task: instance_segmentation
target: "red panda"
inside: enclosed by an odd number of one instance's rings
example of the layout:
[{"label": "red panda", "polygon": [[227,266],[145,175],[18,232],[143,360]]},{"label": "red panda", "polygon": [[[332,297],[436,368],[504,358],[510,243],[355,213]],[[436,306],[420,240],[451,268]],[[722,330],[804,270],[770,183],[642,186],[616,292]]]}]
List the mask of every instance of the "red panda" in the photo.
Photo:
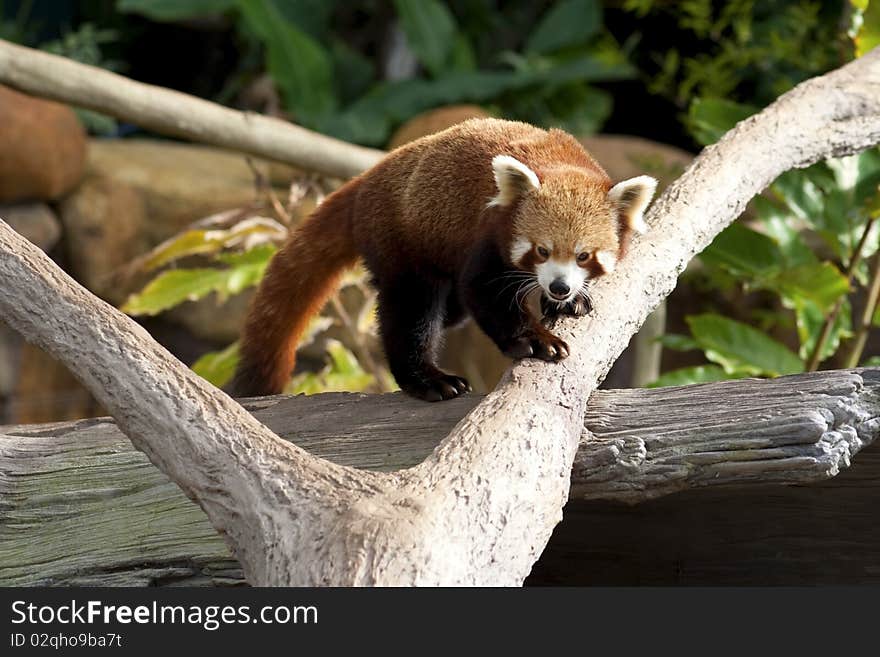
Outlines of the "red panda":
[{"label": "red panda", "polygon": [[470,315],[505,355],[557,361],[569,355],[569,347],[528,311],[523,296],[540,288],[544,315],[585,315],[591,310],[587,288],[591,280],[614,269],[633,233],[644,232],[643,212],[653,196],[657,181],[645,175],[612,185],[607,174],[574,137],[558,129],[546,131],[527,124],[495,119],[473,119],[405,145],[335,191],[291,235],[271,261],[249,309],[240,341],[240,360],[230,391],[240,396],[280,393],[293,368],[296,346],[309,321],[333,292],[342,272],[362,258],[378,291],[378,323],[390,369],[401,389],[413,396],[430,401],[447,400],[471,389],[465,379],[439,370],[434,357],[442,330]]}]

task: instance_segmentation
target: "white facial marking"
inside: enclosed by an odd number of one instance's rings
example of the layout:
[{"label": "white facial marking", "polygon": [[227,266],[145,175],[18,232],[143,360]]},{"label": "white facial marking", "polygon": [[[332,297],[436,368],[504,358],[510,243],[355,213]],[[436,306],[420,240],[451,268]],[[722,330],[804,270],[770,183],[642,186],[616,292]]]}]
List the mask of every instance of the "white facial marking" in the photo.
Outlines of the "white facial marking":
[{"label": "white facial marking", "polygon": [[618,183],[609,190],[607,196],[612,205],[617,207],[621,217],[627,227],[640,234],[646,232],[648,227],[642,215],[653,197],[657,184],[656,179],[644,175],[632,178]]},{"label": "white facial marking", "polygon": [[613,272],[616,266],[617,258],[613,252],[609,251],[596,251],[595,256],[597,261],[607,274]]},{"label": "white facial marking", "polygon": [[493,158],[492,163],[495,181],[498,189],[498,194],[489,202],[488,206],[506,206],[515,201],[526,188],[530,187],[536,190],[540,188],[540,182],[535,172],[526,165],[515,158],[507,155],[498,155]]},{"label": "white facial marking", "polygon": [[533,246],[531,241],[519,238],[515,240],[511,246],[510,251],[510,258],[512,263],[517,264],[521,260],[523,256],[531,250]]},{"label": "white facial marking", "polygon": [[[575,260],[560,261],[553,258],[536,266],[537,280],[548,297],[556,301],[564,303],[573,300],[580,290],[586,279],[588,272],[577,264]],[[557,279],[563,279],[570,291],[567,297],[563,299],[558,299],[550,292],[550,285]]]}]

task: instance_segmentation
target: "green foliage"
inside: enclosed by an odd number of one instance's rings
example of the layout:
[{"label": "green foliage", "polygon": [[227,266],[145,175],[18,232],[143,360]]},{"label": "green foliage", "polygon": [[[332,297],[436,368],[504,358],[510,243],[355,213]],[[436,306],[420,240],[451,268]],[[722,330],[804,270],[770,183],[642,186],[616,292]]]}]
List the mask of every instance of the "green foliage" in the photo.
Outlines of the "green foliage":
[{"label": "green foliage", "polygon": [[717,142],[727,130],[726,126],[732,126],[756,112],[757,108],[723,99],[696,97],[690,105],[687,120],[687,125],[697,141],[703,144],[709,144]]},{"label": "green foliage", "polygon": [[721,366],[728,375],[776,376],[801,372],[804,366],[800,358],[779,342],[769,337],[765,333],[740,322],[715,314],[704,314],[688,317],[687,321],[694,339],[709,360]]},{"label": "green foliage", "polygon": [[[379,80],[370,60],[331,31],[331,15],[338,3],[301,0],[216,0],[184,0],[172,3],[165,0],[117,0],[119,10],[139,13],[157,20],[180,20],[224,12],[236,18],[243,38],[259,43],[265,54],[265,66],[278,87],[286,108],[301,125],[350,141],[375,146],[384,145],[394,127],[423,110],[452,103],[473,102],[496,106],[507,117],[567,128],[578,133],[596,131],[611,112],[611,97],[591,84],[635,76],[616,42],[602,28],[601,4],[595,0],[562,0],[543,12],[535,23],[520,26],[528,36],[519,52],[503,47],[509,27],[502,21],[497,24],[487,19],[489,29],[479,32],[479,52],[473,35],[461,26],[450,7],[439,0],[395,0],[393,6],[408,43],[423,69],[416,78],[392,81]],[[467,4],[464,10],[479,14],[479,8]]]},{"label": "green foliage", "polygon": [[596,0],[563,0],[554,4],[527,40],[526,49],[527,54],[548,54],[566,48],[586,45],[598,33],[602,26],[602,12],[600,3]]},{"label": "green foliage", "polygon": [[217,387],[222,387],[232,379],[239,359],[238,342],[234,342],[226,348],[222,350],[205,354],[196,361],[192,366],[194,372]]},{"label": "green foliage", "polygon": [[[113,44],[120,38],[115,30],[97,28],[93,23],[85,22],[81,24],[74,30],[66,30],[59,39],[40,43],[38,37],[38,25],[30,18],[34,2],[25,0],[20,4],[14,20],[0,20],[0,38],[9,41],[33,47],[86,64],[112,70],[119,70],[119,63],[106,59],[103,52],[106,46]],[[117,132],[117,123],[113,118],[90,110],[75,108],[75,112],[85,127],[93,134],[108,135]]]},{"label": "green foliage", "polygon": [[[445,5],[437,0],[395,0],[394,3],[409,45],[429,72],[435,77],[441,75],[456,62],[453,57],[459,32],[455,19]],[[457,59],[457,63],[474,60],[472,50],[469,55],[464,53]],[[469,45],[465,40],[463,48],[469,49]]]},{"label": "green foliage", "polygon": [[354,354],[337,340],[327,339],[327,353],[329,357],[329,363],[320,371],[315,373],[309,372],[300,374],[294,377],[286,389],[289,394],[314,394],[322,392],[333,392],[346,391],[357,392],[374,388],[377,384],[376,378],[371,374],[364,371]]},{"label": "green foliage", "polygon": [[850,31],[850,35],[856,45],[856,56],[861,56],[880,44],[880,0],[850,0],[853,6],[852,27]]},{"label": "green foliage", "polygon": [[259,282],[271,257],[277,249],[272,245],[263,245],[240,254],[230,254],[217,258],[228,266],[221,268],[201,268],[173,269],[160,273],[139,293],[131,295],[121,309],[131,315],[154,315],[187,301],[196,301],[214,292],[220,302],[232,295],[237,294]]},{"label": "green foliage", "polygon": [[673,370],[662,375],[647,387],[656,387],[679,386],[713,382],[734,378],[718,365],[701,365]]},{"label": "green foliage", "polygon": [[[774,376],[801,371],[818,348],[818,361],[831,357],[852,333],[850,296],[856,285],[868,282],[867,260],[878,253],[878,231],[873,222],[880,212],[880,150],[873,149],[856,156],[832,160],[781,175],[771,186],[768,195],[754,199],[754,219],[749,226],[738,221],[722,231],[700,256],[706,279],[719,297],[729,296],[730,288],[745,293],[763,291],[777,300],[779,309],[761,313],[763,331],[737,320],[717,314],[705,314],[687,318],[692,336],[668,335],[661,340],[665,347],[678,350],[701,349],[708,360],[719,365],[720,369],[687,368],[666,374],[657,381],[658,386],[703,381],[714,376],[738,377],[743,375]],[[731,125],[750,115],[754,109],[727,101],[694,101],[690,111],[690,126],[703,143],[719,138]],[[764,332],[773,328],[783,337],[792,327],[799,347],[797,354]]]},{"label": "green foliage", "polygon": [[117,10],[121,12],[136,13],[156,21],[166,21],[170,22],[189,19],[207,15],[220,14],[232,9],[236,4],[238,0],[117,0]]},{"label": "green foliage", "polygon": [[[643,40],[652,45],[639,53],[640,67],[647,75],[650,90],[684,108],[693,97],[727,99],[765,104],[804,79],[839,66],[841,55],[852,52],[852,45],[839,26],[849,9],[845,0],[822,2],[816,0],[730,0],[720,3],[709,0],[688,0],[676,3],[661,2],[657,0],[626,0],[624,6],[642,21]],[[663,40],[648,32],[650,25],[671,24],[679,28],[674,40]]]}]

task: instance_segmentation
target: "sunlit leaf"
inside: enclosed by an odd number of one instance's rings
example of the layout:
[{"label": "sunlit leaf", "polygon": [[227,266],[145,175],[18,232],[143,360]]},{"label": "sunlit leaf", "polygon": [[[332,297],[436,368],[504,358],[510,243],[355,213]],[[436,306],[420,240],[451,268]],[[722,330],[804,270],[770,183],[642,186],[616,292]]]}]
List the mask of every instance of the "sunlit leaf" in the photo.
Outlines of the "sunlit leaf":
[{"label": "sunlit leaf", "polygon": [[727,373],[745,372],[756,375],[776,376],[795,373],[803,371],[803,361],[784,345],[746,324],[715,314],[704,314],[686,318],[694,338],[704,351],[708,359],[722,366]]},{"label": "sunlit leaf", "polygon": [[769,281],[765,286],[780,293],[782,297],[793,302],[799,299],[806,299],[814,303],[821,312],[828,312],[839,298],[849,292],[850,286],[846,276],[842,273],[832,264],[828,262],[824,262],[790,268],[780,272]]},{"label": "sunlit leaf", "polygon": [[238,342],[236,342],[220,351],[206,353],[191,366],[194,372],[217,387],[222,387],[232,379],[239,359]]}]

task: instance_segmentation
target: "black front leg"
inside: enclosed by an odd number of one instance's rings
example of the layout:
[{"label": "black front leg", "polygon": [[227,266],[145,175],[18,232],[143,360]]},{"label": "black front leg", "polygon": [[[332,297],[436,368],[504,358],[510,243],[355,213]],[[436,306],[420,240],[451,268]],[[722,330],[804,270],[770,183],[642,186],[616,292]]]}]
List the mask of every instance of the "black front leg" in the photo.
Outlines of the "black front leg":
[{"label": "black front leg", "polygon": [[390,369],[401,389],[413,396],[429,401],[438,401],[452,398],[471,389],[468,382],[463,378],[443,372],[435,364],[435,352],[444,323],[444,314],[451,287],[450,283],[428,279],[414,271],[409,274],[398,274],[391,278],[376,281],[378,289],[378,315],[381,335]]},{"label": "black front leg", "polygon": [[494,241],[486,240],[475,247],[469,257],[460,281],[463,302],[480,327],[496,344],[503,353],[512,358],[534,357],[550,361],[557,361],[566,358],[569,353],[567,344],[541,325],[528,311],[522,298],[525,286],[530,284],[524,273],[515,270],[506,263]]}]

